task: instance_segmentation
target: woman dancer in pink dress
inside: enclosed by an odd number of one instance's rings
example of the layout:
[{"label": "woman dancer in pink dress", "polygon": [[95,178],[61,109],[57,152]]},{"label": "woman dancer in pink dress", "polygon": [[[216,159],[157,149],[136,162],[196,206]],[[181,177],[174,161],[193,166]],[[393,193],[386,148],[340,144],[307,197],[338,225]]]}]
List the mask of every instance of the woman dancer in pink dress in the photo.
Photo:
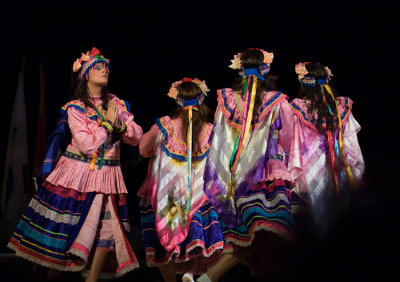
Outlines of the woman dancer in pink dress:
[{"label": "woman dancer in pink dress", "polygon": [[146,260],[149,267],[158,266],[166,282],[176,281],[176,273],[184,273],[182,281],[193,281],[193,275],[204,273],[209,265],[217,260],[223,248],[224,239],[221,230],[217,213],[211,205],[203,191],[203,176],[206,157],[210,148],[209,139],[212,129],[212,124],[207,123],[209,110],[203,103],[205,94],[209,91],[204,81],[197,79],[184,78],[180,81],[173,83],[168,94],[171,98],[175,99],[178,105],[176,111],[170,116],[165,116],[157,119],[155,124],[142,138],[139,147],[141,156],[150,158],[148,174],[138,194],[141,198],[141,221],[146,252]]},{"label": "woman dancer in pink dress", "polygon": [[204,176],[205,185],[204,190],[220,217],[226,244],[223,257],[196,281],[218,281],[228,271],[240,262],[247,264],[252,273],[260,275],[284,274],[289,267],[294,237],[293,230],[291,189],[293,184],[291,176],[286,166],[286,154],[289,149],[291,134],[289,118],[292,114],[286,94],[275,90],[275,79],[269,73],[274,54],[261,49],[248,49],[234,56],[231,67],[238,70],[239,74],[232,87],[218,90],[218,104],[215,116],[213,135],[207,160]]},{"label": "woman dancer in pink dress", "polygon": [[336,97],[336,92],[330,84],[332,74],[329,68],[318,63],[305,62],[297,64],[295,68],[301,87],[297,98],[293,99],[290,104],[294,114],[293,137],[291,142],[288,167],[296,183],[295,191],[298,196],[310,204],[316,229],[320,235],[326,233],[344,206],[345,200],[351,190],[349,188],[359,186],[365,167],[361,150],[358,142],[357,135],[361,127],[353,116],[352,111],[353,101],[347,97]]},{"label": "woman dancer in pink dress", "polygon": [[47,154],[39,175],[39,188],[31,200],[25,213],[20,220],[8,246],[20,256],[49,268],[64,271],[78,271],[87,270],[86,281],[97,281],[101,271],[105,275],[120,276],[138,267],[138,262],[125,233],[129,231],[129,226],[126,197],[127,192],[120,166],[120,141],[133,146],[138,145],[143,133],[141,127],[135,123],[127,102],[108,92],[109,60],[104,58],[98,49],[93,48],[74,62],[73,71],[78,73],[79,83],[76,90],[74,99],[61,108],[61,116],[56,129],[50,137],[47,146]]}]

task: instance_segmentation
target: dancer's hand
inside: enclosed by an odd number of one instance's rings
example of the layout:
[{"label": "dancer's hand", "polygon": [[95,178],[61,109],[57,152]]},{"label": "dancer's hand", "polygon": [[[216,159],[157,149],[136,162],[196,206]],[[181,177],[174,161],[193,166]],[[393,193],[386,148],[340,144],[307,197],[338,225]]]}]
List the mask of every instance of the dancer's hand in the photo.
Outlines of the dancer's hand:
[{"label": "dancer's hand", "polygon": [[108,104],[108,108],[104,115],[104,119],[107,120],[109,120],[112,124],[110,125],[114,126],[117,120],[118,116],[118,111],[117,106],[116,106],[114,101],[112,100],[110,100]]}]

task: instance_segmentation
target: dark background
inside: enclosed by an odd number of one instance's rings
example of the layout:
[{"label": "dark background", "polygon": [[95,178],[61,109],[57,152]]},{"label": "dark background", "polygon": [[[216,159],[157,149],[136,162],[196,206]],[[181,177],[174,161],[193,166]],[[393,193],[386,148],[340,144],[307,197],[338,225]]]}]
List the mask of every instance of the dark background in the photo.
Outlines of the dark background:
[{"label": "dark background", "polygon": [[[298,86],[294,65],[300,61],[318,61],[330,67],[334,75],[332,85],[344,96],[348,96],[354,101],[353,114],[362,127],[358,136],[366,166],[363,191],[357,193],[354,201],[332,232],[315,251],[315,258],[311,260],[317,267],[328,266],[324,271],[336,271],[337,279],[348,272],[355,277],[387,274],[394,270],[394,260],[399,263],[395,229],[397,224],[398,182],[396,177],[398,153],[396,136],[398,127],[397,111],[399,47],[396,41],[399,37],[399,23],[394,4],[381,1],[355,3],[351,1],[299,1],[294,3],[283,1],[207,1],[163,2],[115,1],[101,2],[67,1],[63,2],[3,1],[0,7],[1,54],[0,81],[2,132],[1,137],[0,156],[5,156],[10,121],[17,82],[17,74],[21,68],[22,56],[25,56],[25,96],[27,109],[29,160],[33,160],[39,97],[39,63],[42,62],[45,74],[47,137],[55,127],[59,108],[70,99],[73,61],[92,47],[98,47],[105,57],[111,59],[109,91],[130,102],[136,121],[146,132],[154,122],[156,117],[168,114],[174,107],[173,101],[166,96],[171,83],[184,77],[197,77],[206,81],[211,91],[205,102],[214,110],[217,89],[230,86],[236,72],[228,68],[233,55],[247,48],[258,47],[274,53],[275,57],[271,67],[271,74],[279,76],[279,89],[293,99],[297,94]],[[130,192],[129,207],[132,224],[139,228],[138,199],[136,193],[145,176],[147,162],[139,157],[137,148],[122,146],[122,166],[126,184]],[[4,157],[0,157],[0,171],[3,178]],[[316,266],[307,265],[311,273]]]}]

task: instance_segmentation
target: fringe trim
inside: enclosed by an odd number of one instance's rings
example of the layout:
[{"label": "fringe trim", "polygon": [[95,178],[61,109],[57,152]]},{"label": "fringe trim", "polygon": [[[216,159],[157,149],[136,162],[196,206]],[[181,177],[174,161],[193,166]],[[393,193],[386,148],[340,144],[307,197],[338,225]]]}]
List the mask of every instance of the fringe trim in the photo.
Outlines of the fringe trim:
[{"label": "fringe trim", "polygon": [[70,249],[67,253],[74,255],[86,261],[88,260],[87,254],[86,256],[83,252],[82,252],[76,249]]},{"label": "fringe trim", "polygon": [[139,263],[136,261],[134,261],[129,264],[130,265],[125,266],[120,269],[119,267],[116,272],[115,277],[120,277],[133,270],[137,268],[139,268]]},{"label": "fringe trim", "polygon": [[16,255],[21,257],[32,262],[36,263],[45,267],[51,268],[62,271],[66,271],[77,272],[81,271],[86,267],[87,263],[85,260],[85,264],[79,266],[75,266],[67,267],[51,263],[35,257],[24,252],[19,250],[19,248],[15,245],[11,243],[7,243],[7,247],[16,252]]},{"label": "fringe trim", "polygon": [[[64,271],[77,272],[86,271],[85,269],[87,265],[87,260],[85,255],[81,252],[75,249],[72,249],[67,252],[71,254],[83,259],[85,263],[79,266],[67,267],[51,263],[41,259],[37,258],[19,250],[17,246],[11,243],[8,243],[7,247],[14,251],[15,251],[16,255],[37,264],[41,265],[45,267],[52,268],[60,271]],[[101,276],[112,278],[120,277],[133,270],[140,267],[137,261],[135,261],[119,269],[118,268],[116,273],[107,273],[101,272]]]}]

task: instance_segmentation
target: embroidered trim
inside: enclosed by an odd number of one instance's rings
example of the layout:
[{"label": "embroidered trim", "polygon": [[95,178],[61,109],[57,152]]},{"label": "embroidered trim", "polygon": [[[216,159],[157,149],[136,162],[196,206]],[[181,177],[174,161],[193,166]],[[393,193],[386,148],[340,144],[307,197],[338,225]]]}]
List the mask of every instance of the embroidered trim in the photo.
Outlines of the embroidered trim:
[{"label": "embroidered trim", "polygon": [[[315,126],[316,121],[311,121],[307,116],[305,112],[293,101],[290,104],[290,105],[298,116],[304,120],[304,121],[310,125]],[[348,97],[343,97],[344,99],[344,109],[345,109],[342,114],[341,117],[342,122],[344,122],[348,117],[351,111],[351,105],[350,101]],[[323,120],[322,124],[325,125],[325,123]]]},{"label": "embroidered trim", "polygon": [[[219,89],[218,92],[218,100],[222,102],[223,105],[222,110],[224,115],[227,119],[229,125],[239,130],[242,126],[242,121],[233,117],[234,109],[229,106],[227,97],[226,89]],[[261,105],[257,112],[257,115],[253,119],[251,123],[251,129],[256,128],[259,124],[265,112],[273,106],[277,102],[283,97],[287,96],[286,95],[278,91],[275,95],[268,100],[268,101]],[[244,111],[238,105],[237,101],[236,103],[238,111]],[[235,99],[237,99],[236,92],[235,94]]]},{"label": "embroidered trim", "polygon": [[[91,157],[89,156],[85,156],[75,153],[71,152],[66,150],[63,154],[65,157],[79,161],[85,162],[86,163],[90,163],[91,159]],[[120,164],[120,159],[104,159],[103,161],[103,165],[108,166],[119,166]],[[100,161],[99,157],[97,160],[96,158],[95,164],[98,165]]]},{"label": "embroidered trim", "polygon": [[[98,114],[94,111],[90,113],[87,113],[85,104],[79,100],[73,100],[62,106],[60,110],[60,114],[63,115],[65,114],[69,107],[72,107],[78,110],[86,115],[89,119],[98,121],[97,120],[98,118]],[[127,111],[129,112],[131,107],[128,101],[120,99],[116,96],[115,95],[110,93],[110,100],[116,99],[119,104],[123,107],[123,111]]]},{"label": "embroidered trim", "polygon": [[[76,216],[69,214],[61,214],[62,211],[58,212],[56,212],[42,205],[37,199],[33,198],[29,204],[29,208],[30,206],[34,211],[38,213],[42,216],[51,220],[57,223],[62,223],[60,222],[67,224],[75,225],[79,222],[80,216]],[[31,221],[30,219],[26,217],[27,220]]]},{"label": "embroidered trim", "polygon": [[[128,101],[117,98],[118,102],[123,106],[123,110],[126,111],[130,112],[131,108],[129,103]],[[112,96],[116,97],[115,95],[111,94],[109,95],[114,95]]]},{"label": "embroidered trim", "polygon": [[84,104],[78,100],[73,100],[75,101],[72,101],[63,106],[60,110],[60,114],[63,115],[65,114],[68,109],[68,108],[72,107],[78,110],[86,115],[89,119],[98,121],[97,120],[97,114],[94,110],[92,113],[88,113],[86,112],[86,108]]},{"label": "embroidered trim", "polygon": [[[157,126],[164,136],[164,140],[161,145],[161,149],[170,157],[179,161],[187,161],[187,151],[172,147],[170,143],[169,145],[168,139],[172,136],[173,136],[173,131],[172,127],[163,116],[162,118],[158,118],[156,121]],[[210,148],[210,145],[207,141],[207,144],[202,148],[201,149],[201,153],[192,157],[192,161],[198,161],[202,160],[207,156],[209,148]]]}]

